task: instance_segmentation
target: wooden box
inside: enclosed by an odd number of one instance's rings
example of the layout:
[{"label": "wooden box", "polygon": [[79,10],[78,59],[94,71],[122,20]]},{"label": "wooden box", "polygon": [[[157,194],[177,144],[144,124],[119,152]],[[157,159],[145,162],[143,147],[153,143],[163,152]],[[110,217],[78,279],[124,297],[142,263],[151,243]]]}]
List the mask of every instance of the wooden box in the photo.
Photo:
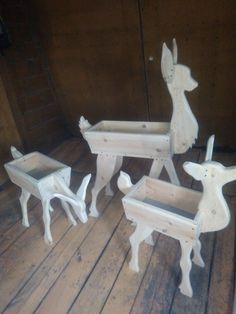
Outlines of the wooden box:
[{"label": "wooden box", "polygon": [[87,130],[85,130],[83,134],[89,145],[92,153],[99,154],[108,153],[112,155],[121,156],[139,157],[146,158],[167,157],[170,155],[170,123],[158,122],[144,122],[122,121],[101,121]]},{"label": "wooden box", "polygon": [[49,183],[50,179],[55,175],[59,176],[64,179],[64,181],[68,183],[70,182],[71,168],[62,163],[59,162],[38,152],[35,152],[25,155],[20,158],[7,163],[4,165],[7,172],[12,182],[39,198],[40,198],[40,192],[41,188],[45,183]]},{"label": "wooden box", "polygon": [[149,178],[151,177],[144,176],[137,184],[133,186],[129,192],[122,198],[122,201],[127,219],[137,222],[139,221],[143,224],[146,224],[150,226],[155,230],[165,234],[174,238],[178,235],[178,240],[181,236],[194,240],[195,236],[196,236],[197,222],[194,222],[194,218],[198,210],[198,206],[202,193],[194,191],[160,180]]}]

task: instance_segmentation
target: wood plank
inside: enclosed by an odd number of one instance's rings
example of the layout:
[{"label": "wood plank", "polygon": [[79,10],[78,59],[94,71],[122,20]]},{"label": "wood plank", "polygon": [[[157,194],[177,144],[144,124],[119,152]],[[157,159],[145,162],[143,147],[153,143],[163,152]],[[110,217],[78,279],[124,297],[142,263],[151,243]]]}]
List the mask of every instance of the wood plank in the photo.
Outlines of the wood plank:
[{"label": "wood plank", "polygon": [[235,268],[235,255],[234,251],[235,245],[235,217],[236,203],[236,199],[232,200],[230,205],[231,209],[231,221],[229,226],[225,229],[216,233],[216,241],[214,258],[212,266],[211,273],[209,292],[207,307],[206,313],[213,314],[222,314],[220,313],[228,314],[232,313],[234,293],[233,295],[234,288]]},{"label": "wood plank", "polygon": [[[42,232],[43,226],[38,224],[34,224],[24,232],[22,236],[11,246],[11,250],[6,251],[0,258],[0,267],[1,271],[0,276],[1,281],[0,285],[5,287],[1,288],[0,303],[0,311],[3,310],[10,300],[31,276],[40,263],[45,258],[67,230],[68,226],[68,221],[61,215],[59,210],[56,210],[52,216],[52,221],[51,228],[54,240],[54,244],[50,246],[45,245]],[[57,220],[57,224],[52,223]]]},{"label": "wood plank", "polygon": [[37,313],[49,313],[53,312],[58,313],[64,313],[68,311],[71,305],[86,281],[97,262],[101,256],[103,251],[110,239],[114,230],[119,223],[123,215],[123,211],[120,199],[121,195],[119,192],[114,198],[111,204],[110,203],[105,212],[98,220],[94,227],[80,247],[79,249],[81,258],[79,261],[76,255],[72,258],[63,272],[62,272],[52,288],[42,302],[36,312]]},{"label": "wood plank", "polygon": [[[201,251],[203,259],[205,263],[205,267],[201,268],[193,264],[190,276],[193,292],[193,297],[189,298],[181,293],[178,288],[174,294],[174,299],[171,308],[170,313],[177,314],[187,313],[196,314],[201,314],[205,313],[205,309],[207,301],[208,295],[208,286],[210,277],[211,269],[211,265],[213,257],[214,244],[215,238],[215,233],[207,233],[201,235],[200,240],[202,244],[202,249]],[[156,313],[154,306],[151,313]]]},{"label": "wood plank", "polygon": [[143,280],[141,284],[130,313],[150,313],[153,308],[155,313],[168,313],[168,309],[170,302],[172,299],[175,288],[178,284],[178,275],[180,252],[180,248],[176,240],[169,238],[161,234],[155,246],[153,255],[147,269]]},{"label": "wood plank", "polygon": [[[127,220],[124,215],[119,225],[115,231],[113,236],[96,266],[94,270],[91,274],[83,289],[73,304],[71,309],[70,309],[69,313],[99,313],[101,310],[112,287],[115,280],[119,273],[130,247],[129,240],[129,235],[133,232],[133,228]],[[117,210],[114,207],[113,210]]]},{"label": "wood plank", "polygon": [[[111,291],[101,312],[101,313],[106,314],[111,314],[109,313],[118,314],[123,313],[121,314],[129,313],[134,299],[136,295],[145,273],[146,268],[150,261],[153,251],[153,247],[144,242],[140,244],[140,252],[139,259],[140,271],[137,273],[131,271],[128,264],[131,257],[130,253],[128,254],[120,272],[119,276],[116,281]],[[157,238],[157,234],[154,234],[154,241],[156,242]]]},{"label": "wood plank", "polygon": [[[31,277],[8,305],[6,312],[9,313],[33,313],[39,305],[41,301],[46,295],[66,266],[74,256],[79,256],[79,247],[97,222],[97,219],[90,217],[88,222],[86,224],[78,223],[78,226],[69,230],[61,240],[51,251]],[[98,200],[98,202],[101,208],[101,212],[103,212],[111,199],[110,197],[103,197]]]}]

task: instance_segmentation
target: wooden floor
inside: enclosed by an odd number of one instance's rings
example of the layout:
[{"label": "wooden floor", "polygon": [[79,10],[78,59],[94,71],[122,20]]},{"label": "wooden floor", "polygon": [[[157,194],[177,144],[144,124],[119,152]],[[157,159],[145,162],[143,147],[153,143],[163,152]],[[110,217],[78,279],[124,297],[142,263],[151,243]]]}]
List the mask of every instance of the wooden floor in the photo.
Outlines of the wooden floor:
[{"label": "wooden floor", "polygon": [[[202,313],[225,314],[232,312],[234,289],[234,265],[235,225],[234,213],[236,206],[236,184],[225,186],[225,191],[232,215],[230,226],[226,229],[217,233],[205,234],[201,236],[202,246],[202,253],[206,266],[202,268],[192,265],[191,278],[194,294],[191,299],[179,293],[180,271],[179,263],[180,251],[178,242],[163,235],[155,234],[156,243],[154,247],[142,244],[140,250],[141,267],[138,275],[129,270],[130,249],[129,238],[134,229],[125,218],[121,202],[122,193],[118,192],[114,180],[113,185],[115,193],[114,197],[106,197],[102,191],[97,205],[101,216],[97,219],[90,217],[88,222],[74,227],[70,226],[60,206],[55,202],[51,228],[54,241],[54,245],[48,246],[43,241],[42,211],[40,203],[35,199],[30,200],[30,228],[24,228],[21,224],[21,214],[18,199],[20,190],[9,182],[0,192],[0,231],[1,235],[0,246],[0,312],[9,313],[87,313],[91,314],[96,313],[122,314],[129,313],[155,313],[198,314]],[[75,191],[85,174],[92,172],[94,181],[95,167],[95,156],[90,153],[85,142],[79,139],[70,139],[52,152],[51,156],[73,167],[72,186]],[[182,169],[182,163],[186,160],[196,161],[204,159],[204,151],[195,149],[175,159],[176,168],[182,185],[196,189],[201,189],[200,185],[192,180]],[[123,167],[136,181],[148,171],[151,161],[127,158]],[[236,164],[236,154],[214,153],[214,159],[222,162],[226,165]],[[87,196],[87,203],[91,198],[90,192],[93,181],[91,182]],[[166,179],[165,172],[161,178]]]}]

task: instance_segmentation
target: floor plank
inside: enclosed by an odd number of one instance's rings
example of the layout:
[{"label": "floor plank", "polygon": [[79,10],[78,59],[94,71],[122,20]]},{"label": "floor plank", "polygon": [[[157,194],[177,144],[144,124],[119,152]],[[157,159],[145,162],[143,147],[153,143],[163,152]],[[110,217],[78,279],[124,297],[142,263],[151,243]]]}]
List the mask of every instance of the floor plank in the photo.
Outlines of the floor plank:
[{"label": "floor plank", "polygon": [[129,242],[127,241],[133,229],[127,220],[124,215],[112,238],[104,251],[102,256],[90,276],[83,289],[73,304],[72,308],[70,309],[70,313],[79,313],[83,314],[96,313],[100,312],[103,306],[116,278],[117,277],[126,257],[130,247]]},{"label": "floor plank", "polygon": [[[78,256],[80,246],[97,221],[95,218],[89,218],[88,223],[84,224],[78,222],[77,226],[69,228],[68,231],[58,244],[52,249],[50,253],[41,264],[25,285],[17,294],[8,307],[7,313],[31,313],[35,311],[40,304],[42,300],[47,294],[67,265],[74,256]],[[104,210],[110,201],[111,197],[102,197],[98,202]]]},{"label": "floor plank", "polygon": [[[88,278],[89,274],[92,270],[101,256],[104,249],[108,243],[116,227],[119,223],[123,215],[123,211],[120,202],[120,193],[117,193],[113,200],[112,204],[108,205],[105,211],[97,222],[92,230],[88,235],[85,240],[79,248],[81,259],[78,261],[77,255],[71,259],[66,268],[60,275],[53,287],[37,309],[36,313],[65,313],[70,309],[71,305],[79,293],[84,284]],[[55,303],[55,299],[58,301]]]},{"label": "floor plank", "polygon": [[213,262],[211,272],[211,281],[209,287],[209,294],[207,308],[207,313],[212,314],[222,314],[220,313],[228,314],[232,313],[233,301],[234,297],[233,293],[234,285],[234,276],[231,275],[235,273],[235,264],[234,262],[235,258],[234,253],[235,255],[235,217],[236,203],[231,202],[230,206],[231,208],[231,221],[229,226],[225,229],[216,233],[216,240],[214,261]]}]

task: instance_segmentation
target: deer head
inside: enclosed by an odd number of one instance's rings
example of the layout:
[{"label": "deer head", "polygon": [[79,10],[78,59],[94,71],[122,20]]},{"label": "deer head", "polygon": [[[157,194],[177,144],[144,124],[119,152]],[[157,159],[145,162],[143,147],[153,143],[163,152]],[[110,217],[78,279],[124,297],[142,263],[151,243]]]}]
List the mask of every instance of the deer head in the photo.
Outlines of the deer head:
[{"label": "deer head", "polygon": [[87,187],[91,177],[91,174],[87,174],[89,175],[85,176],[79,188],[76,193],[73,193],[66,185],[64,181],[60,178],[55,176],[54,179],[54,185],[59,193],[54,193],[53,192],[52,197],[56,197],[70,204],[72,207],[76,215],[80,220],[82,223],[86,223],[88,219],[86,208],[85,200]]},{"label": "deer head", "polygon": [[170,93],[172,100],[173,107],[173,111],[170,128],[171,130],[171,149],[173,153],[183,153],[187,151],[192,145],[195,141],[197,137],[198,133],[198,125],[196,119],[193,114],[190,107],[185,95],[184,91],[191,91],[197,87],[198,83],[191,77],[191,73],[188,67],[183,65],[177,64],[177,45],[175,39],[173,39],[173,51],[171,52],[168,48],[164,42],[162,49],[161,68],[163,77],[167,84],[167,87]]},{"label": "deer head", "polygon": [[230,220],[230,215],[228,207],[223,196],[222,189],[223,185],[229,182],[236,180],[236,166],[230,167],[225,167],[218,162],[212,161],[212,155],[214,139],[214,136],[211,136],[208,141],[207,145],[207,149],[205,161],[201,164],[197,164],[192,162],[185,162],[184,167],[185,171],[189,174],[195,179],[202,182],[203,188],[203,195],[201,200],[199,204],[199,212],[195,218],[201,220],[201,232],[216,231],[225,228],[228,224]]},{"label": "deer head", "polygon": [[168,88],[179,89],[185,91],[191,91],[197,87],[198,83],[191,77],[191,73],[189,68],[186,66],[179,64],[177,64],[177,46],[176,41],[177,40],[173,39],[173,52],[170,51],[165,43],[164,42],[162,47],[161,68],[163,77],[167,84]]}]

